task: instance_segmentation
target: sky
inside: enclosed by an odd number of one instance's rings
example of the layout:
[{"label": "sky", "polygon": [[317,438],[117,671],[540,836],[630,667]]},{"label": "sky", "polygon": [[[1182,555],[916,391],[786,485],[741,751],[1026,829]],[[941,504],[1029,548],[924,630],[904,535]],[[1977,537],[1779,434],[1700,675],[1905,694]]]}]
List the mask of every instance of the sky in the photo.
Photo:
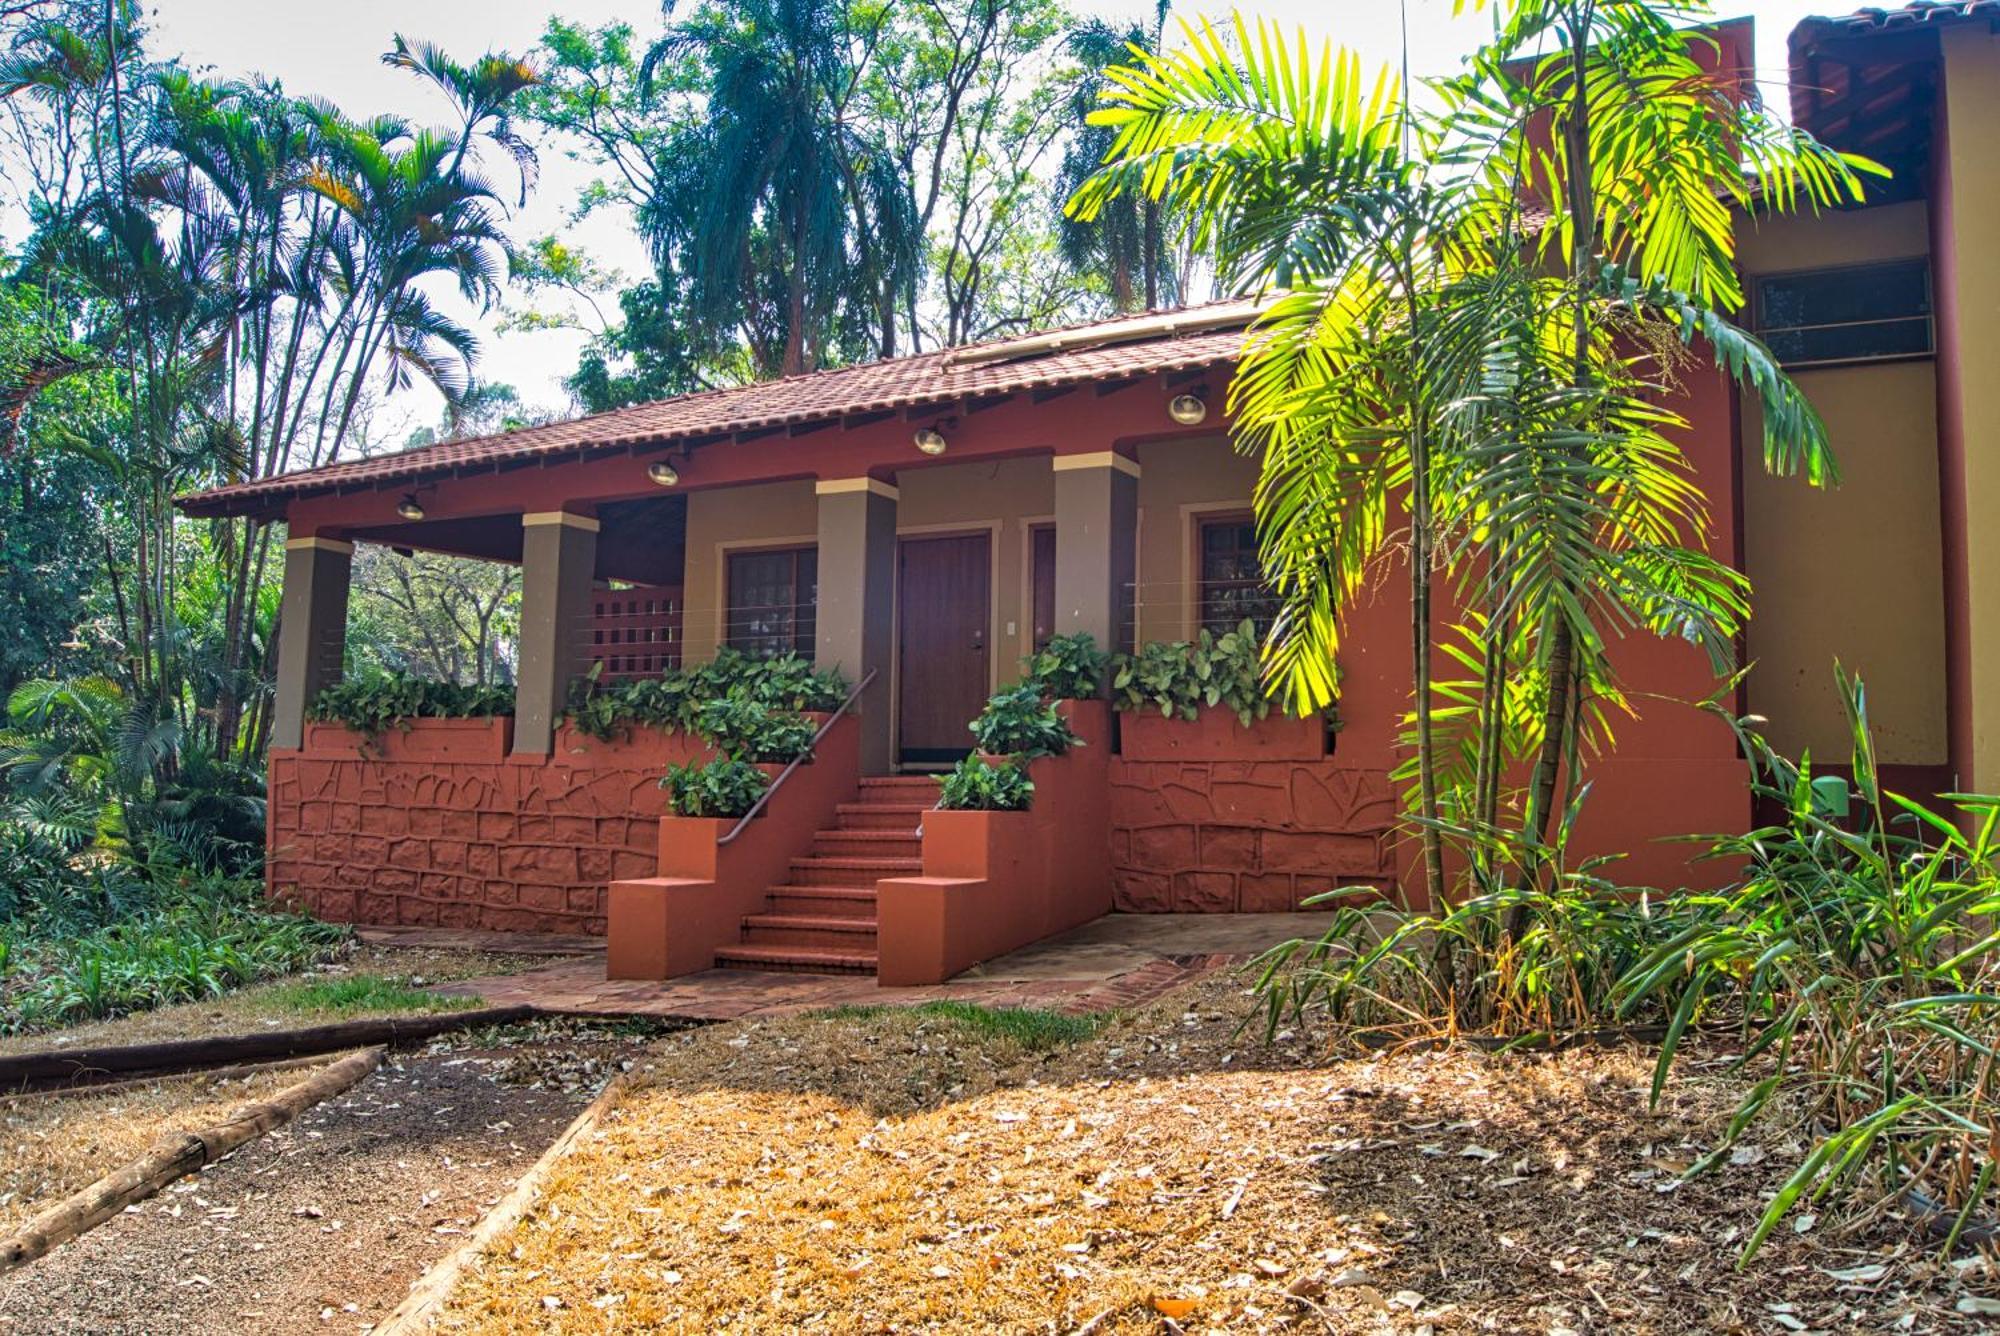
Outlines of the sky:
[{"label": "sky", "polygon": [[[395,111],[419,120],[440,120],[445,112],[437,93],[421,81],[380,62],[393,34],[435,42],[462,61],[492,49],[519,53],[533,47],[550,12],[593,25],[623,18],[643,35],[658,31],[663,21],[657,0],[353,0],[308,5],[297,0],[162,0],[151,9],[152,49],[225,77],[256,73],[280,79],[291,93],[326,96],[353,115]],[[545,146],[540,183],[526,206],[513,211],[508,230],[519,241],[555,232],[605,263],[637,276],[648,264],[627,220],[609,210],[571,227],[565,210],[594,172]],[[481,333],[480,378],[513,385],[526,403],[558,407],[566,402],[559,380],[573,368],[584,336],[570,331],[497,332],[496,315],[460,303],[455,312]],[[1245,0],[1240,9],[1355,49],[1367,63],[1400,61],[1402,7],[1394,0]],[[1407,0],[1411,72],[1414,77],[1452,73],[1491,25],[1485,12],[1453,16],[1454,0]],[[1716,0],[1723,17],[1749,14],[1757,20],[1757,66],[1769,100],[1782,108],[1786,34],[1805,15],[1852,10],[1848,0]],[[385,443],[438,416],[434,394],[419,390],[385,406],[375,437]],[[1152,6],[1127,0],[1073,0],[1073,9],[1110,18],[1136,17]],[[1223,4],[1181,4],[1168,22],[1229,14]]]}]

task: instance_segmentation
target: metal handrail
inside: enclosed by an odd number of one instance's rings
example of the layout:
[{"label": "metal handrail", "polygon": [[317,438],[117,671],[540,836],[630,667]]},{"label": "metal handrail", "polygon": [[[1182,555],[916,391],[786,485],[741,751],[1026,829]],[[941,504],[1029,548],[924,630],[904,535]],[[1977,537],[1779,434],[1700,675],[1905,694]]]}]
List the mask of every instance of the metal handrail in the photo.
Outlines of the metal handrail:
[{"label": "metal handrail", "polygon": [[793,759],[768,787],[748,811],[731,830],[718,838],[718,846],[726,846],[736,839],[761,812],[798,766],[812,759],[818,744],[854,703],[877,676],[877,670],[870,669],[815,733],[809,745],[801,755]]}]

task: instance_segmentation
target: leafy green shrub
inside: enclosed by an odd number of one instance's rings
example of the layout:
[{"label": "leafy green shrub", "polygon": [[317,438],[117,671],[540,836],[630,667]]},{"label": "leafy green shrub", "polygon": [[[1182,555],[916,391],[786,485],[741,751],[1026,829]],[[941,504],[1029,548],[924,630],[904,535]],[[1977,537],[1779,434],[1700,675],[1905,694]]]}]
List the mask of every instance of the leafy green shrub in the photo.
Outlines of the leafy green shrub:
[{"label": "leafy green shrub", "polygon": [[1026,759],[1061,755],[1082,742],[1065,719],[1045,697],[1037,683],[1021,683],[993,695],[970,729],[981,752],[997,756],[1016,756]]},{"label": "leafy green shrub", "polygon": [[477,718],[510,715],[515,711],[514,687],[501,685],[469,686],[372,672],[348,678],[323,689],[313,700],[310,711],[313,720],[340,723],[370,738],[415,718]]},{"label": "leafy green shrub", "polygon": [[949,810],[1025,811],[1031,806],[1034,787],[1024,766],[1013,760],[997,764],[990,763],[977,756],[969,756],[940,778],[941,789],[939,807]]},{"label": "leafy green shrub", "polygon": [[613,740],[640,726],[680,732],[701,732],[701,711],[715,701],[732,700],[758,705],[774,712],[826,712],[837,708],[847,695],[848,685],[838,670],[816,670],[808,660],[793,654],[762,659],[725,647],[710,661],[668,671],[659,677],[601,685],[593,673],[570,683],[566,715],[580,731],[601,740]]},{"label": "leafy green shrub", "polygon": [[797,714],[778,711],[752,700],[730,697],[704,703],[697,717],[697,731],[715,747],[721,758],[763,763],[787,763],[808,756],[816,729],[813,721]]},{"label": "leafy green shrub", "polygon": [[1142,646],[1136,654],[1119,654],[1110,661],[1114,707],[1123,713],[1155,710],[1164,717],[1194,721],[1204,706],[1229,708],[1245,727],[1267,716],[1272,705],[1262,683],[1259,642],[1253,624],[1247,619],[1235,630],[1218,637],[1203,629],[1193,642],[1153,642]]},{"label": "leafy green shrub", "polygon": [[1974,1216],[1992,1217],[2000,1151],[1992,1137],[2000,1037],[2000,856],[1995,843],[2000,797],[1954,795],[1966,822],[1881,788],[1862,686],[1840,678],[1850,722],[1859,819],[1841,819],[1807,765],[1781,756],[1745,722],[1737,727],[1757,795],[1783,807],[1779,824],[1715,841],[1715,854],[1744,861],[1746,874],[1726,892],[1685,897],[1686,923],[1624,972],[1621,1016],[1661,1010],[1670,1018],[1654,1075],[1656,1100],[1691,1026],[1711,1016],[1735,1021],[1743,1048],[1737,1067],[1770,1066],[1742,1101],[1724,1142],[1690,1172],[1699,1172],[1726,1157],[1733,1142],[1761,1118],[1781,1117],[1815,1141],[1763,1214],[1744,1251],[1754,1254],[1788,1212],[1807,1200],[1899,1198],[1910,1212],[1956,1234]]},{"label": "leafy green shrub", "polygon": [[661,783],[668,793],[669,808],[676,815],[685,817],[734,818],[746,816],[769,786],[771,778],[753,764],[740,760],[718,758],[702,765],[684,763],[671,766]]},{"label": "leafy green shrub", "polygon": [[1088,632],[1052,637],[1045,647],[1028,657],[1024,664],[1025,680],[1040,688],[1043,695],[1053,700],[1084,700],[1096,698],[1102,689],[1110,656],[1096,647],[1093,637]]},{"label": "leafy green shrub", "polygon": [[266,908],[259,882],[210,877],[156,890],[153,904],[129,907],[119,918],[87,931],[74,931],[75,923],[45,918],[14,925],[8,948],[8,970],[0,982],[0,1032],[21,1032],[213,997],[256,980],[295,971],[328,956],[351,935],[346,928]]}]

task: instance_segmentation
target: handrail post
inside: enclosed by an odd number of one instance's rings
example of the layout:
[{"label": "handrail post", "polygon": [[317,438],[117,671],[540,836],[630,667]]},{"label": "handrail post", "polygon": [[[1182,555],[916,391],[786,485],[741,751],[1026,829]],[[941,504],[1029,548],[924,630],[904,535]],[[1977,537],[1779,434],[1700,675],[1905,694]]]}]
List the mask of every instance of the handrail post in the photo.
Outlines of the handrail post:
[{"label": "handrail post", "polygon": [[718,838],[718,847],[732,843],[762,811],[771,799],[799,766],[812,758],[819,743],[839,720],[845,715],[878,674],[872,669],[865,674],[823,724],[818,728],[805,751],[790,762],[786,766],[733,828]]}]

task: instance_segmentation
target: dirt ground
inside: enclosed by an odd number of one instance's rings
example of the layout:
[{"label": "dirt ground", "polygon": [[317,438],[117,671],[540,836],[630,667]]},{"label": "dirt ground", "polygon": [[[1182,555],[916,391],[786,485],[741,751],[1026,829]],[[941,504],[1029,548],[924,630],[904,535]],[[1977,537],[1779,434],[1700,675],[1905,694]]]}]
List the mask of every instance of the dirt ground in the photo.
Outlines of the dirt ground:
[{"label": "dirt ground", "polygon": [[[365,1331],[401,1301],[410,1283],[466,1233],[613,1074],[632,1060],[645,1038],[613,1029],[562,1021],[442,1038],[423,1049],[392,1054],[386,1067],[349,1091],[0,1282],[0,1332],[189,1333]],[[59,1101],[77,1121],[111,1098]]]},{"label": "dirt ground", "polygon": [[548,1198],[456,1291],[443,1327],[467,1331],[1505,1332],[1963,1331],[1993,1329],[1996,1274],[1976,1253],[1943,1262],[1892,1219],[1859,1229],[1803,1215],[1788,1223],[1746,1271],[1735,1264],[1745,1233],[1798,1151],[1774,1138],[1744,1148],[1723,1172],[1683,1184],[1678,1171],[1715,1138],[1738,1092],[1720,1077],[1678,1081],[1660,1112],[1647,1110],[1648,1057],[1636,1051],[1497,1056],[1458,1052],[1330,1061],[1318,1040],[1292,1034],[1270,1049],[1235,1031],[1246,1004],[1238,983],[1216,980],[1110,1024],[1086,1041],[1042,1052],[923,1013],[731,1023],[672,1037],[653,1050],[654,1076],[554,1173]]}]

